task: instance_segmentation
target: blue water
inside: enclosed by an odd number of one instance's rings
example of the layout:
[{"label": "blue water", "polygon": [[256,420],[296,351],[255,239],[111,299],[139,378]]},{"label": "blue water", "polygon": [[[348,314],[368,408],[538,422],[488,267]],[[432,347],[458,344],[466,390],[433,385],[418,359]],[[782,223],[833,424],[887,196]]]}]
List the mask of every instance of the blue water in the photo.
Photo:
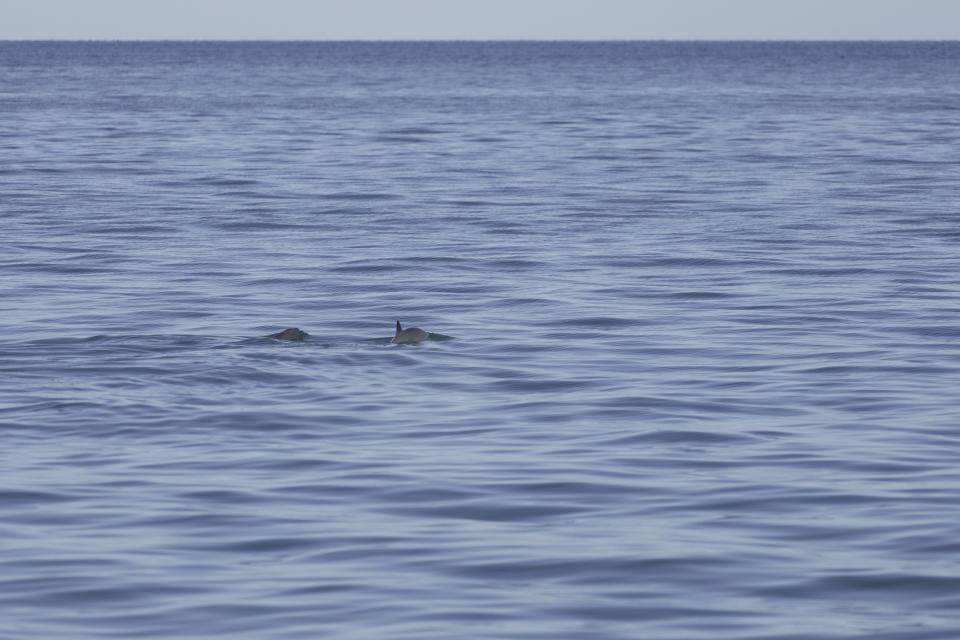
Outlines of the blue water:
[{"label": "blue water", "polygon": [[[960,630],[960,43],[54,43],[0,42],[0,638],[369,639],[957,640]],[[419,345],[390,345],[396,320],[436,334]],[[311,334],[301,343],[265,337],[288,326]]]}]

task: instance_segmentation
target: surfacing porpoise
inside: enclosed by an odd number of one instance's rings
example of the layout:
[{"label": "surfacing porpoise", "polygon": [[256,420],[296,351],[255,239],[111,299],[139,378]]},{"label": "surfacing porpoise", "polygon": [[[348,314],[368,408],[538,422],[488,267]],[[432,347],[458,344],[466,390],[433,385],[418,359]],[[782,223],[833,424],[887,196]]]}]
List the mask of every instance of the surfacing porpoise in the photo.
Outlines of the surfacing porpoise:
[{"label": "surfacing porpoise", "polygon": [[269,335],[269,337],[280,340],[295,341],[301,341],[309,334],[297,328],[288,328],[278,333]]},{"label": "surfacing porpoise", "polygon": [[428,339],[429,335],[427,332],[419,328],[413,328],[403,329],[400,322],[396,321],[396,332],[394,337],[391,342],[395,344],[408,344],[417,343]]}]

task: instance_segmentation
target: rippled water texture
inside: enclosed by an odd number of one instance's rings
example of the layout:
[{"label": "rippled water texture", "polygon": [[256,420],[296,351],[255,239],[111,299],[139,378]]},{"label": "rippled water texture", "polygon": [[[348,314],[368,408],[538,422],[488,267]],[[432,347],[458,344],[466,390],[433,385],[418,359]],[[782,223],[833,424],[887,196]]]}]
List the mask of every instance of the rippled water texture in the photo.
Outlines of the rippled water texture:
[{"label": "rippled water texture", "polygon": [[[960,45],[953,43],[0,43],[0,274],[0,637],[21,640],[76,638],[385,639],[956,640],[960,635],[960,306],[960,173]],[[396,321],[434,333],[417,345],[390,345]],[[297,343],[268,338],[288,326],[309,332]]]}]

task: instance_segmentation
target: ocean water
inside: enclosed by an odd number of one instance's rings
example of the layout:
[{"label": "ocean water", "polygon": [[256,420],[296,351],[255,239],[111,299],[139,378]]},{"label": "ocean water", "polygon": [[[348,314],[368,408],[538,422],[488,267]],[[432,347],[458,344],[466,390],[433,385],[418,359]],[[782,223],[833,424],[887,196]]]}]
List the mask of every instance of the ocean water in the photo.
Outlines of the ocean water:
[{"label": "ocean water", "polygon": [[[960,628],[960,43],[106,43],[0,42],[0,638],[367,639],[957,640]],[[434,333],[418,345],[390,345],[396,320]],[[301,343],[266,337],[288,326],[310,333]]]}]

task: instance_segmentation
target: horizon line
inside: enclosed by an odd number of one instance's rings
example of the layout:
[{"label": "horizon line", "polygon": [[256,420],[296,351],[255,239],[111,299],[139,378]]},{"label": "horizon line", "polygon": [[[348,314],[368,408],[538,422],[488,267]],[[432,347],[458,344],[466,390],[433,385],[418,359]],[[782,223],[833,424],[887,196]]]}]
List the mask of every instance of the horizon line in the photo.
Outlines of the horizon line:
[{"label": "horizon line", "polygon": [[958,43],[960,39],[926,38],[766,38],[553,38],[222,38],[218,37],[210,38],[12,38],[0,37],[0,42],[54,42],[77,43],[111,43],[116,42],[177,43],[213,42],[236,43],[362,43],[456,43],[465,42],[488,43],[523,43],[527,42],[558,43],[572,42],[623,43],[656,42],[698,42],[735,43],[742,42],[825,43],[833,42],[840,43],[860,42],[865,43],[901,42]]}]

